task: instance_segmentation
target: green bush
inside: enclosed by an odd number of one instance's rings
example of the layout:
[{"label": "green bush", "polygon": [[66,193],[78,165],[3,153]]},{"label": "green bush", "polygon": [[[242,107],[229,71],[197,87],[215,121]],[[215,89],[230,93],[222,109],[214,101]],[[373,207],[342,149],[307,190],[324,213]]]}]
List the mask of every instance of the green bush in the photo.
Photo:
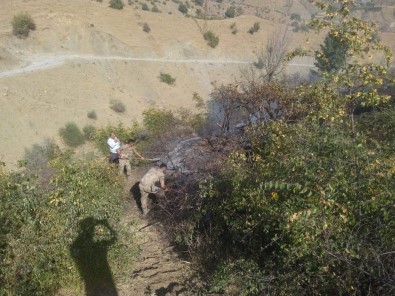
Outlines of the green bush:
[{"label": "green bush", "polygon": [[83,130],[84,135],[85,139],[89,141],[93,139],[96,129],[94,126],[89,124],[89,125],[84,126],[82,130]]},{"label": "green bush", "polygon": [[95,110],[91,110],[93,111],[90,111],[87,113],[87,117],[91,119],[97,119],[97,115]]},{"label": "green bush", "polygon": [[210,47],[215,48],[219,43],[219,37],[216,35],[211,31],[206,31],[203,36],[207,43]]},{"label": "green bush", "polygon": [[71,147],[76,147],[83,144],[85,142],[83,133],[81,131],[77,125],[73,122],[68,122],[65,127],[59,129],[59,133],[66,145],[70,146]]},{"label": "green bush", "polygon": [[160,73],[159,80],[160,78],[160,81],[170,85],[173,85],[175,83],[176,79],[177,78],[173,78],[170,74],[166,73]]},{"label": "green bush", "polygon": [[109,5],[109,7],[116,9],[123,9],[124,5],[123,1],[121,0],[110,0]]},{"label": "green bush", "polygon": [[188,12],[188,8],[184,3],[180,3],[178,7],[178,10],[184,14],[186,14]]},{"label": "green bush", "polygon": [[197,5],[202,6],[204,4],[204,0],[193,0],[193,2]]},{"label": "green bush", "polygon": [[292,21],[293,20],[296,21],[301,21],[301,18],[300,14],[296,13],[292,13],[290,17]]},{"label": "green bush", "polygon": [[225,16],[229,18],[234,18],[236,14],[236,8],[234,6],[230,6],[230,8],[229,6],[225,13]]},{"label": "green bush", "polygon": [[125,112],[126,110],[126,106],[121,101],[115,100],[111,100],[110,103],[110,108],[116,112],[121,113]]},{"label": "green bush", "polygon": [[142,6],[142,10],[147,11],[149,11],[149,8],[147,4],[145,3],[143,3]]},{"label": "green bush", "polygon": [[161,12],[157,6],[155,5],[154,5],[151,10],[152,12],[156,13],[160,13]]},{"label": "green bush", "polygon": [[[53,295],[63,286],[77,291],[71,295],[80,295],[79,287],[84,286],[80,279],[85,275],[77,273],[81,263],[72,259],[79,253],[89,255],[91,267],[101,263],[99,251],[82,227],[88,222],[93,226],[106,230],[113,228],[112,236],[117,238],[108,249],[107,257],[115,278],[119,278],[131,265],[137,252],[132,235],[123,228],[119,221],[123,206],[121,181],[117,177],[117,172],[106,161],[76,160],[68,154],[61,154],[54,158],[47,164],[48,168],[34,175],[30,175],[23,171],[10,174],[0,170],[0,241],[0,295]],[[98,242],[105,242],[108,231],[96,233],[92,239]],[[86,245],[81,245],[81,234],[85,234]],[[96,270],[96,275],[106,271]]]},{"label": "green bush", "polygon": [[259,32],[260,26],[260,25],[257,21],[256,24],[255,22],[251,28],[250,28],[248,32],[251,34],[253,34],[257,32],[258,30]]},{"label": "green bush", "polygon": [[13,30],[13,34],[20,38],[28,36],[30,31],[36,29],[36,26],[32,18],[29,14],[25,13],[18,13],[20,14],[14,16],[12,21],[11,23]]}]

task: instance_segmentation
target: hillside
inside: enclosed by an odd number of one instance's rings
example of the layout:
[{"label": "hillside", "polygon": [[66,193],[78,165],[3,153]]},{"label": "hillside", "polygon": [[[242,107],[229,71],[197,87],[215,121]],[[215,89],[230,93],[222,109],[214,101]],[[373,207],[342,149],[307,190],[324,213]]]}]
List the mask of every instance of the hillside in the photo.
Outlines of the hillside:
[{"label": "hillside", "polygon": [[[5,162],[8,167],[14,168],[18,159],[22,157],[25,149],[36,143],[40,143],[46,138],[54,138],[59,144],[58,129],[71,121],[82,127],[88,124],[99,126],[121,122],[126,123],[140,119],[143,111],[150,107],[176,108],[181,107],[193,108],[192,96],[195,91],[207,100],[214,86],[228,83],[239,77],[241,70],[254,60],[256,54],[272,32],[290,23],[288,14],[295,10],[307,18],[310,12],[306,10],[304,1],[245,1],[238,12],[251,13],[232,18],[207,21],[186,17],[179,10],[177,1],[155,2],[162,13],[156,13],[142,10],[141,5],[134,2],[120,10],[109,8],[107,1],[75,0],[66,1],[56,0],[8,0],[0,2],[0,97],[2,125],[0,130],[1,144],[0,161]],[[27,39],[19,39],[12,35],[10,21],[18,12],[27,12],[34,18],[37,28]],[[210,29],[220,37],[219,45],[214,49],[208,46],[202,36],[202,32]],[[290,48],[305,45],[306,33],[289,31]],[[220,5],[214,1],[207,8],[212,15],[218,14],[229,6],[230,1],[225,1]],[[110,100],[121,101],[126,107],[125,113],[117,113],[110,109]],[[161,72],[171,74],[176,80],[175,85],[171,86],[161,82],[158,77]],[[260,30],[253,35],[247,32],[256,21],[260,24]],[[98,120],[88,119],[87,112],[96,110]],[[292,72],[307,71],[309,67],[289,67]],[[321,38],[312,38],[310,46],[317,46]],[[312,65],[312,60],[294,62],[298,64]],[[234,22],[238,33],[233,35],[230,27]],[[148,34],[142,29],[145,23],[151,29]],[[265,17],[258,12],[263,9],[267,13]],[[199,6],[193,5],[194,12]],[[391,35],[382,38],[390,39]],[[286,2],[292,5],[285,6]]]}]

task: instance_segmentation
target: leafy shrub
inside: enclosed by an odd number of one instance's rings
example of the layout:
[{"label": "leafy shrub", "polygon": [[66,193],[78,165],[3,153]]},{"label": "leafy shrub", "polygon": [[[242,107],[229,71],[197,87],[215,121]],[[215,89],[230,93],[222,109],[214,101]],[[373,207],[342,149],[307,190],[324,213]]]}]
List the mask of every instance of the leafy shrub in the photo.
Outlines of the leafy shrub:
[{"label": "leafy shrub", "polygon": [[[97,264],[99,255],[93,243],[89,244],[89,236],[84,237],[87,243],[84,248],[76,243],[83,232],[82,226],[84,222],[91,221],[93,226],[106,224],[113,229],[117,239],[108,250],[108,260],[113,268],[112,272],[116,278],[126,270],[126,265],[130,265],[136,254],[136,249],[133,242],[133,236],[118,223],[123,208],[122,193],[122,187],[115,171],[107,162],[91,160],[87,161],[74,159],[68,154],[63,153],[53,158],[49,164],[52,174],[49,180],[43,179],[40,172],[36,175],[28,175],[24,171],[12,174],[0,172],[0,194],[1,198],[0,209],[1,214],[0,233],[1,240],[0,249],[1,254],[0,261],[0,295],[53,295],[62,286],[82,286],[78,272],[78,262],[74,262],[72,258],[76,252],[91,253],[92,260],[89,264]],[[99,242],[105,240],[105,236],[98,233],[91,237]],[[76,291],[73,295],[81,294]]]},{"label": "leafy shrub", "polygon": [[88,140],[92,140],[94,136],[94,134],[96,130],[96,128],[92,125],[88,125],[84,126],[82,130],[84,134],[85,139]]},{"label": "leafy shrub", "polygon": [[149,11],[149,8],[147,4],[145,3],[143,3],[142,6],[142,10],[147,11]]},{"label": "leafy shrub", "polygon": [[161,12],[157,6],[155,5],[154,5],[151,10],[152,12],[156,13],[160,13]]},{"label": "leafy shrub", "polygon": [[292,19],[290,20],[300,21],[301,19],[301,18],[300,14],[296,13],[292,13],[290,17]]},{"label": "leafy shrub", "polygon": [[202,6],[204,2],[204,0],[193,0],[193,2],[197,5]]},{"label": "leafy shrub", "polygon": [[147,33],[149,33],[151,30],[148,24],[146,23],[144,23],[143,26],[143,31]]},{"label": "leafy shrub", "polygon": [[121,113],[125,112],[126,111],[126,107],[125,107],[124,103],[120,102],[122,101],[116,100],[111,100],[110,103],[110,108],[116,112]]},{"label": "leafy shrub", "polygon": [[71,147],[76,147],[83,144],[85,142],[83,133],[81,131],[77,125],[73,122],[68,122],[64,128],[60,128],[59,133],[66,145],[70,146]]},{"label": "leafy shrub", "polygon": [[159,80],[160,78],[160,81],[170,85],[173,85],[175,83],[176,79],[171,76],[170,74],[166,73],[160,73]]},{"label": "leafy shrub", "polygon": [[109,5],[110,3],[109,7],[116,9],[123,9],[124,5],[123,1],[121,0],[110,0]]},{"label": "leafy shrub", "polygon": [[188,8],[184,3],[180,3],[178,7],[178,10],[184,14],[186,14],[188,12]]},{"label": "leafy shrub", "polygon": [[225,16],[229,18],[234,18],[236,14],[236,8],[234,6],[230,6],[230,8],[229,6],[225,13]]},{"label": "leafy shrub", "polygon": [[251,28],[250,28],[248,32],[251,34],[253,34],[257,32],[258,30],[259,32],[260,26],[260,25],[257,21],[256,24],[255,22]]},{"label": "leafy shrub", "polygon": [[215,48],[219,43],[219,37],[216,35],[211,31],[206,31],[203,36],[207,43],[210,47]]},{"label": "leafy shrub", "polygon": [[87,113],[87,117],[91,119],[97,119],[97,115],[95,110],[91,110],[93,111],[90,111]]},{"label": "leafy shrub", "polygon": [[32,18],[29,14],[25,13],[18,13],[20,14],[14,16],[12,21],[11,23],[13,30],[13,34],[20,38],[28,36],[30,31],[36,29],[36,26]]}]

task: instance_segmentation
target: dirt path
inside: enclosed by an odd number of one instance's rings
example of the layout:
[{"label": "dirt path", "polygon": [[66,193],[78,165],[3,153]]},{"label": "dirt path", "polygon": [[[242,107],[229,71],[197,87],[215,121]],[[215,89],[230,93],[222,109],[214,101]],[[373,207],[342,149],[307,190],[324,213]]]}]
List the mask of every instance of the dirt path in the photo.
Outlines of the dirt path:
[{"label": "dirt path", "polygon": [[[123,283],[117,285],[119,296],[134,295],[139,296],[148,295],[163,296],[178,295],[183,296],[195,294],[190,291],[189,283],[193,277],[193,273],[190,263],[181,259],[169,244],[162,236],[160,232],[161,225],[159,221],[150,221],[149,217],[142,216],[138,207],[131,193],[131,203],[122,222],[128,225],[133,225],[130,230],[136,234],[140,253],[130,273],[130,277]],[[146,168],[139,168],[128,185],[127,188],[136,183],[146,171]]]},{"label": "dirt path", "polygon": [[[112,56],[77,55],[58,55],[56,56],[45,57],[41,56],[32,58],[32,62],[26,61],[25,65],[20,67],[0,72],[0,78],[15,76],[56,67],[61,65],[68,61],[99,61],[97,60],[106,61],[128,61],[145,62],[168,63],[184,63],[207,64],[250,64],[252,62],[232,60],[217,60],[195,59],[177,59],[155,58],[142,58],[134,57]],[[294,67],[314,67],[310,64],[296,63],[291,63],[287,66]]]}]

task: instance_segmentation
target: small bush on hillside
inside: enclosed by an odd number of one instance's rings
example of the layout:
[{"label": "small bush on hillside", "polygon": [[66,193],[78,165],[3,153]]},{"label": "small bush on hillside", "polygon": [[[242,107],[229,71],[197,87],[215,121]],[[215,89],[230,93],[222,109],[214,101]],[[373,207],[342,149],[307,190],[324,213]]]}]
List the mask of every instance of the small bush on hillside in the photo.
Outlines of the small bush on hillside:
[{"label": "small bush on hillside", "polygon": [[91,119],[97,119],[97,115],[95,110],[91,110],[93,111],[90,111],[87,113],[87,117]]},{"label": "small bush on hillside", "polygon": [[154,5],[151,10],[152,12],[156,13],[160,13],[161,12],[157,6],[155,5]]},{"label": "small bush on hillside", "polygon": [[290,17],[292,19],[290,20],[300,21],[301,19],[301,18],[300,14],[296,13],[292,13]]},{"label": "small bush on hillside", "polygon": [[188,12],[188,8],[184,3],[180,3],[178,7],[178,10],[184,14],[186,14]]},{"label": "small bush on hillside", "polygon": [[204,0],[194,0],[193,2],[197,5],[202,6],[204,2]]},{"label": "small bush on hillside", "polygon": [[93,125],[89,124],[89,125],[84,126],[82,130],[84,134],[85,139],[89,141],[93,139],[94,134],[96,130],[96,129]]},{"label": "small bush on hillside", "polygon": [[109,5],[110,3],[109,7],[116,9],[123,9],[124,5],[123,1],[121,0],[110,0]]},{"label": "small bush on hillside", "polygon": [[253,34],[257,32],[257,30],[258,32],[260,28],[260,24],[257,22],[255,23],[254,24],[251,28],[250,28],[248,32],[251,34]]},{"label": "small bush on hillside", "polygon": [[85,140],[83,134],[77,125],[73,122],[68,122],[65,127],[61,128],[60,127],[59,133],[66,145],[70,146],[71,147],[76,147],[80,145],[84,144]]},{"label": "small bush on hillside", "polygon": [[177,78],[173,78],[170,74],[166,73],[160,73],[160,76],[159,77],[161,82],[168,83],[166,84],[173,85],[175,83],[176,79]]},{"label": "small bush on hillside", "polygon": [[144,23],[143,26],[143,31],[147,33],[149,33],[151,30],[148,24],[146,23]]},{"label": "small bush on hillside", "polygon": [[212,31],[206,31],[203,36],[207,43],[210,47],[215,48],[219,43],[219,37],[215,35]]},{"label": "small bush on hillside", "polygon": [[36,29],[36,26],[32,18],[29,14],[24,13],[20,13],[14,17],[11,23],[13,30],[13,34],[18,37],[21,38],[26,37],[28,36],[30,31]]},{"label": "small bush on hillside", "polygon": [[236,24],[237,23],[232,23],[232,25],[230,27],[232,34],[235,34],[233,35],[237,34],[238,30]]},{"label": "small bush on hillside", "polygon": [[149,11],[149,8],[147,4],[145,3],[143,3],[142,6],[142,10],[147,11]]},{"label": "small bush on hillside", "polygon": [[124,104],[121,102],[117,100],[111,100],[110,104],[110,108],[116,112],[121,113],[125,112],[126,108]]},{"label": "small bush on hillside", "polygon": [[233,6],[231,6],[226,10],[225,15],[226,17],[231,18],[235,17],[236,13],[236,8]]}]

